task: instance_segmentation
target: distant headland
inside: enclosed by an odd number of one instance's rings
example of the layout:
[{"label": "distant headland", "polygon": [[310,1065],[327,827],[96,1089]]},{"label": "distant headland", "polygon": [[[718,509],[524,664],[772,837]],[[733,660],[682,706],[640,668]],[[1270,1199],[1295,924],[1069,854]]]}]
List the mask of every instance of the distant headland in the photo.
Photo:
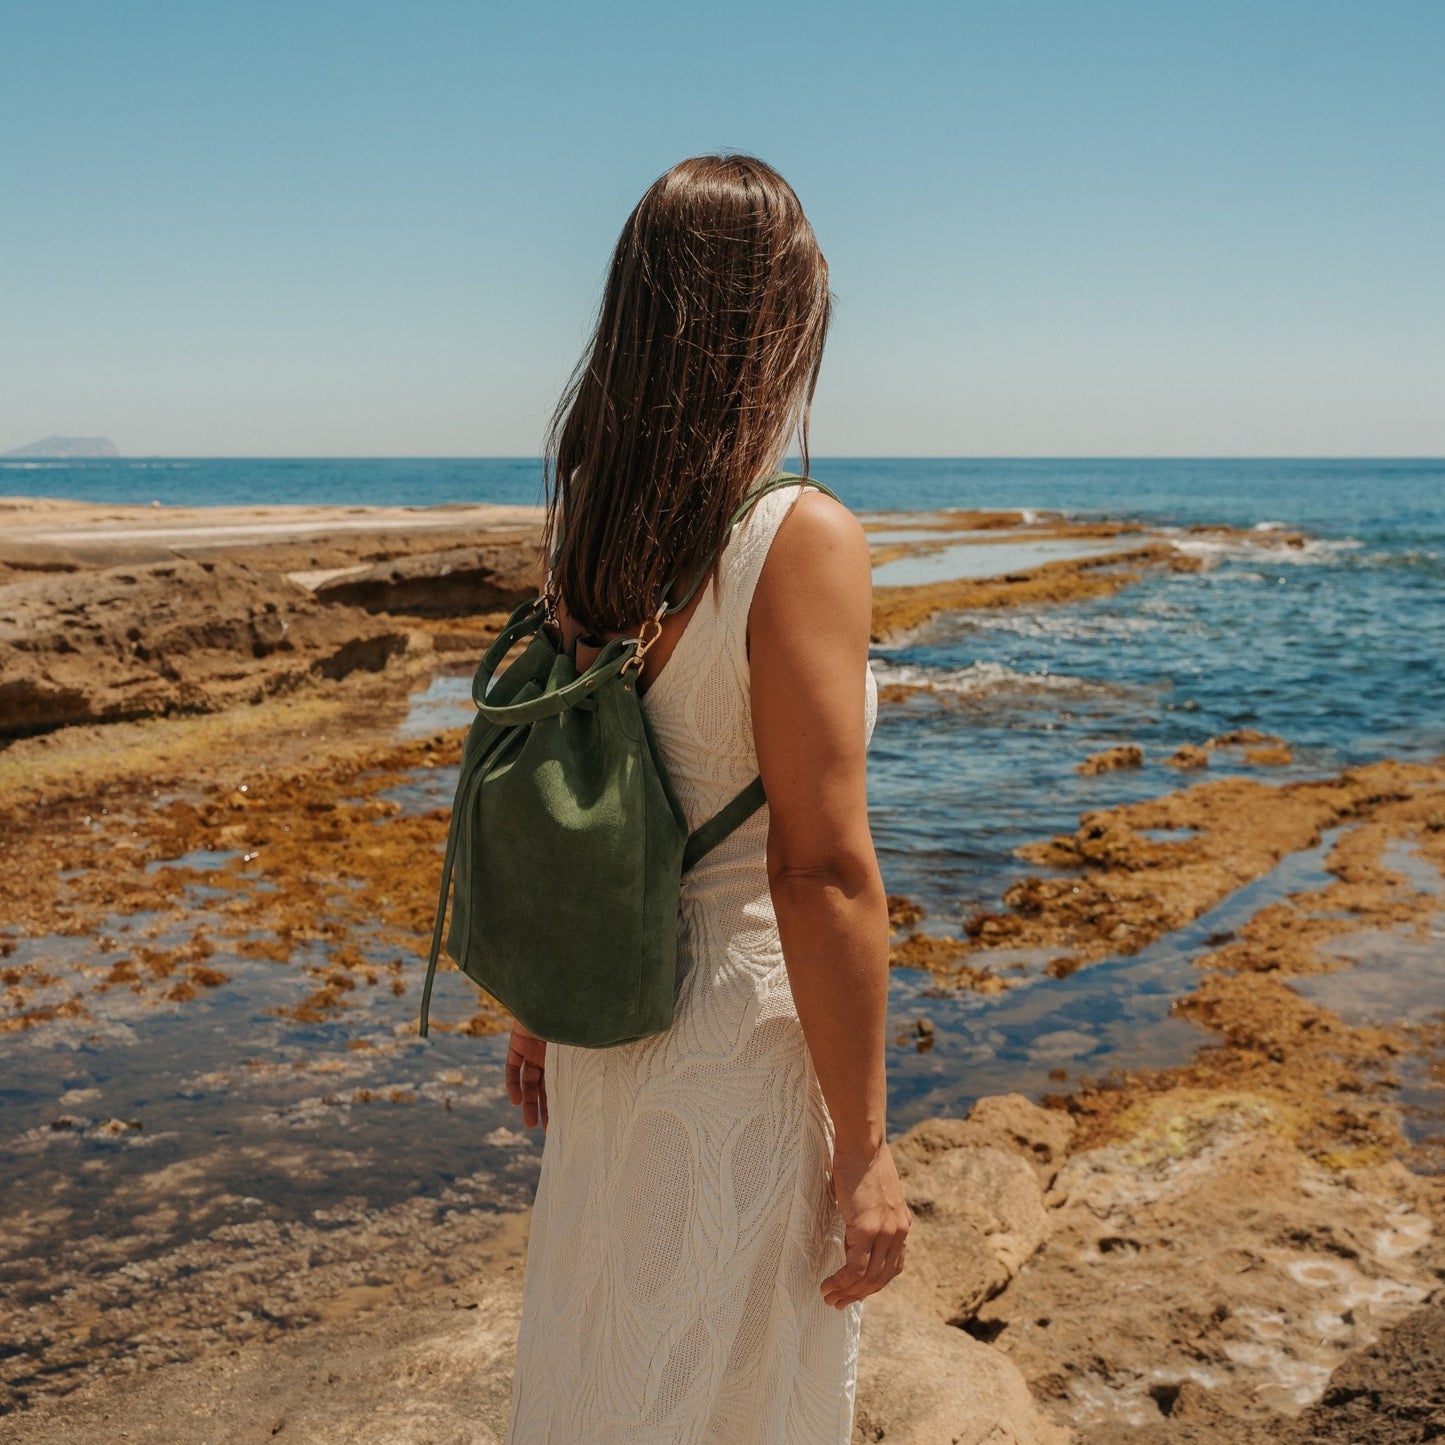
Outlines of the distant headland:
[{"label": "distant headland", "polygon": [[34,443],[13,450],[0,453],[0,459],[57,459],[80,458],[111,458],[119,455],[116,445],[107,438],[95,437],[69,437],[52,435]]}]

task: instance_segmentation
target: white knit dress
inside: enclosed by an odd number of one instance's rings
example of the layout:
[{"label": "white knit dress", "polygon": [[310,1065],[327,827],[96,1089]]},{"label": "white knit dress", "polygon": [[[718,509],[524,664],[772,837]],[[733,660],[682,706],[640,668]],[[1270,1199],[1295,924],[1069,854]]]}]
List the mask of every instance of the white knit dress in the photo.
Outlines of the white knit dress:
[{"label": "white knit dress", "polygon": [[[596,1050],[549,1044],[545,1055],[549,1115],[528,1248],[507,1445],[847,1445],[851,1435],[861,1302],[838,1311],[823,1302],[819,1286],[844,1261],[843,1226],[829,1186],[833,1128],[795,1011],[765,870],[766,804],[684,876],[679,932],[679,991],[672,1029],[629,1045]],[[744,633],[753,592],[771,541],[802,486],[784,486],[764,495],[733,531],[722,553],[718,595],[708,586],[672,653],[641,699],[690,827],[696,828],[757,776]],[[870,741],[876,716],[876,683],[866,670],[864,733]]]}]

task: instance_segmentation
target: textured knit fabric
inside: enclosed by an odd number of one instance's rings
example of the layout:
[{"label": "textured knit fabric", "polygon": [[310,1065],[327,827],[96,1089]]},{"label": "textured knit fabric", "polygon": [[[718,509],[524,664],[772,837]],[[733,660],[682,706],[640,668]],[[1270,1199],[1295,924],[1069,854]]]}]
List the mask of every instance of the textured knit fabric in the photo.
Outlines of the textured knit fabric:
[{"label": "textured knit fabric", "polygon": [[[685,874],[679,923],[678,997],[674,1024],[667,1032],[624,1046],[595,1050],[549,1044],[545,1055],[549,1117],[529,1241],[507,1445],[846,1445],[851,1435],[861,1302],[839,1311],[823,1303],[819,1285],[844,1262],[842,1221],[828,1186],[833,1128],[795,1012],[766,874],[767,805]],[[782,487],[764,496],[734,529],[723,551],[717,596],[709,585],[662,669],[641,699],[690,827],[696,828],[756,776],[745,631],[752,594],[772,539],[801,487]],[[869,668],[864,683],[866,738],[872,740],[877,688]]]}]

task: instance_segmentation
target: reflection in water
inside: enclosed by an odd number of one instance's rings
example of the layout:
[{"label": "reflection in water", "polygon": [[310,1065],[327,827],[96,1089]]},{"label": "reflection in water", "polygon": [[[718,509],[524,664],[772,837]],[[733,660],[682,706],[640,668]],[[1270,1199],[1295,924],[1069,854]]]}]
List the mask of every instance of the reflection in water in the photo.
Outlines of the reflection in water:
[{"label": "reflection in water", "polygon": [[[913,586],[953,579],[980,579],[1029,570],[1050,562],[1076,560],[1124,551],[1125,544],[1115,539],[1042,539],[1010,543],[966,541],[949,545],[930,555],[898,558],[874,568],[872,581],[879,586]],[[1143,536],[1129,539],[1127,546],[1139,546],[1153,539]]]}]

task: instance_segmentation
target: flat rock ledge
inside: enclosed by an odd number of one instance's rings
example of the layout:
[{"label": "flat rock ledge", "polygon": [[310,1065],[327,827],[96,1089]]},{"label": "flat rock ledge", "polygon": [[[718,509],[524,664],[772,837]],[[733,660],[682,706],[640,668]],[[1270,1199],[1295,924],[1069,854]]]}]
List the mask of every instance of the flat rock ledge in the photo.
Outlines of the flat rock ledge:
[{"label": "flat rock ledge", "polygon": [[285,693],[357,671],[382,671],[420,641],[403,625],[348,606],[326,606],[282,575],[231,562],[177,559],[143,565],[45,577],[0,588],[0,738],[36,734],[79,723],[119,721],[168,714],[208,712]]},{"label": "flat rock ledge", "polygon": [[432,619],[459,618],[499,610],[508,611],[537,594],[543,582],[540,566],[530,550],[511,543],[485,546],[465,546],[400,558],[325,579],[314,588],[318,601],[363,609],[367,612],[408,615]]}]

